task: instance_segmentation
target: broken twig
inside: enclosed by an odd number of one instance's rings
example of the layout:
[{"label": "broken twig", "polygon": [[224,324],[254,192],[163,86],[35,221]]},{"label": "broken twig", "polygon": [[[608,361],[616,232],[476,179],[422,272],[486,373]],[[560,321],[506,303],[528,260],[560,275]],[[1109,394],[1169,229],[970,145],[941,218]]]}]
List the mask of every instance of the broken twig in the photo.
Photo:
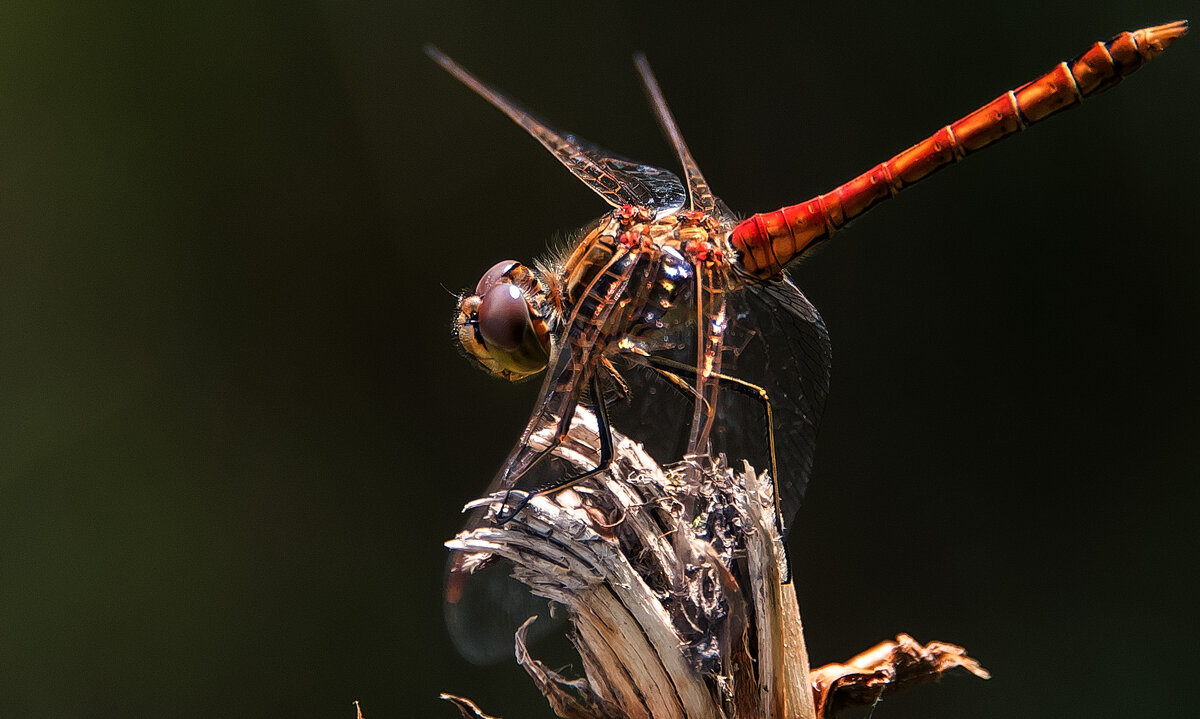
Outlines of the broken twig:
[{"label": "broken twig", "polygon": [[[582,659],[585,678],[566,679],[531,657],[524,644],[528,621],[515,636],[516,656],[558,716],[570,719],[635,718],[666,719],[824,719],[840,708],[938,676],[959,665],[982,677],[987,673],[956,646],[935,643],[922,647],[905,634],[848,662],[810,671],[794,589],[781,581],[788,575],[782,538],[778,535],[772,482],[746,464],[738,471],[704,456],[662,468],[635,442],[616,434],[612,468],[573,488],[533,498],[522,512],[502,525],[488,524],[460,534],[446,546],[470,554],[477,564],[502,558],[512,563],[514,576],[536,594],[566,606],[573,629],[572,640]],[[574,418],[570,440],[555,453],[586,468],[595,459],[595,417],[581,408]],[[506,504],[503,491],[467,505],[496,512]],[[447,695],[466,716],[486,717],[473,703]]]}]

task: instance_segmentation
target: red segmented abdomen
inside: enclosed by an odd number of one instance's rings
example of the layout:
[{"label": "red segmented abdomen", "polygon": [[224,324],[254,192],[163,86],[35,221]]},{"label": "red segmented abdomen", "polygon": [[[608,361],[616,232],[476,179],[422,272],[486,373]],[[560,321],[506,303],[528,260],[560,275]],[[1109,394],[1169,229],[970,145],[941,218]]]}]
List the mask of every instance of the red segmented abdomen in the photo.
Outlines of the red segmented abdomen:
[{"label": "red segmented abdomen", "polygon": [[867,209],[946,165],[1110,87],[1162,52],[1173,40],[1188,32],[1186,20],[1118,35],[1107,43],[1098,42],[1071,62],[1063,62],[1039,78],[1005,94],[827,194],[772,212],[755,214],[735,227],[730,236],[730,243],[739,251],[741,267],[755,277],[767,278],[779,275],[784,267]]}]

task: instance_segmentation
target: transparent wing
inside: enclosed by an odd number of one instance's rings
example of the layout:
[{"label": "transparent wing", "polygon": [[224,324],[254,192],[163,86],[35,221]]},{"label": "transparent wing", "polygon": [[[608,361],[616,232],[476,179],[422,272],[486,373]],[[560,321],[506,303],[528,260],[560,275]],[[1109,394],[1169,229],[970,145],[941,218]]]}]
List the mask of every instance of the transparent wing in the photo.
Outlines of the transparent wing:
[{"label": "transparent wing", "polygon": [[819,424],[829,389],[831,368],[831,346],[827,330],[819,313],[789,278],[750,286],[746,294],[747,302],[766,341],[769,368],[761,383],[771,400],[775,416],[779,491],[785,529],[789,528],[802,500],[812,470]]},{"label": "transparent wing", "polygon": [[730,215],[729,210],[722,201],[714,196],[685,142],[653,72],[644,54],[639,53],[634,56],[634,60],[650,102],[661,127],[674,148],[685,175],[691,209],[710,212],[716,209],[723,215]]},{"label": "transparent wing", "polygon": [[428,45],[424,48],[430,57],[460,81],[507,115],[549,150],[567,169],[612,206],[633,205],[653,210],[660,217],[674,213],[687,202],[687,192],[677,176],[666,170],[632,161],[609,152],[573,135],[558,131],[497,91],[479,80],[435,47]]},{"label": "transparent wing", "polygon": [[[818,426],[829,388],[831,360],[830,340],[823,321],[816,309],[788,278],[775,281],[751,282],[743,291],[732,294],[729,305],[731,328],[727,338],[726,373],[765,389],[773,410],[779,494],[784,529],[788,531],[802,500],[813,465]],[[724,431],[731,457],[746,456],[761,471],[765,466],[760,458],[766,452],[764,412],[747,401],[723,391],[721,412],[725,415]]]},{"label": "transparent wing", "polygon": [[[820,315],[789,279],[754,284],[725,293],[725,330],[699,329],[693,321],[674,328],[654,357],[668,361],[657,365],[685,382],[666,382],[664,373],[651,371],[647,360],[634,356],[619,357],[622,376],[630,390],[631,400],[612,410],[613,425],[645,446],[662,463],[677,461],[689,448],[689,428],[707,433],[713,456],[724,454],[735,468],[746,459],[760,472],[771,468],[769,428],[773,426],[782,524],[786,533],[801,503],[813,465],[817,430],[829,388],[831,356],[829,338]],[[697,352],[697,339],[721,345],[721,360],[704,380],[696,369],[696,358],[716,360],[709,352]],[[710,428],[696,423],[699,392],[716,405]],[[765,391],[771,406],[774,424],[769,426],[766,410],[755,388]],[[704,324],[720,323],[719,313],[708,311]]]},{"label": "transparent wing", "polygon": [[[582,303],[566,321],[566,329],[557,339],[538,402],[521,437],[485,494],[511,489],[533,492],[549,491],[581,473],[570,457],[587,456],[591,448],[602,446],[601,433],[608,429],[595,424],[596,440],[585,442],[590,448],[582,451],[578,443],[563,445],[582,398],[581,394],[588,387],[598,362],[599,335],[618,304],[614,302]],[[465,658],[482,663],[493,662],[511,653],[513,631],[527,618],[547,606],[545,601],[531,596],[524,587],[508,577],[509,565],[498,560],[477,573],[469,573],[463,555],[452,557],[447,574],[445,590],[445,615],[451,636]],[[621,297],[627,288],[637,262],[636,253],[616,253],[602,273],[608,292]],[[467,522],[468,532],[486,520],[482,510],[475,510]],[[542,621],[534,625],[534,634],[544,632],[549,623]],[[591,466],[598,466],[601,460],[597,453]]]},{"label": "transparent wing", "polygon": [[474,664],[485,665],[514,659],[514,633],[526,619],[535,615],[539,618],[530,628],[528,642],[533,643],[559,629],[563,618],[550,616],[550,601],[529,592],[528,587],[511,577],[512,567],[507,560],[494,560],[471,575],[462,569],[463,555],[456,553],[451,556],[446,578],[444,611],[446,626],[453,642],[462,656]]},{"label": "transparent wing", "polygon": [[[529,593],[527,588],[510,577],[511,566],[506,560],[494,559],[480,570],[468,571],[466,563],[467,555],[456,553],[451,558],[445,582],[444,605],[447,628],[460,654],[476,664],[491,664],[513,655],[513,634],[523,621],[534,614],[544,615],[547,602]],[[519,442],[492,481],[483,496],[513,488],[537,491],[541,485],[568,476],[572,470],[564,460],[554,455],[537,460],[547,446],[533,442],[533,436],[559,431],[560,418],[574,416],[581,388],[586,386],[585,368],[571,352],[558,347],[542,388],[541,397]],[[484,509],[471,511],[464,532],[481,527],[486,520]],[[535,636],[550,625],[545,620],[534,624]]]}]

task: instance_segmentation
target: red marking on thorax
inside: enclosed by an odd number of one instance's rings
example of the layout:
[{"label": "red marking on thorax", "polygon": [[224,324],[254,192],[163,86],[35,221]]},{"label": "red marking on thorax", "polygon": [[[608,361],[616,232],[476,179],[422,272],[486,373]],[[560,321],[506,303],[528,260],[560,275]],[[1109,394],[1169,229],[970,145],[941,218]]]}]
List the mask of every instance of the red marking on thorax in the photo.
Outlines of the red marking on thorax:
[{"label": "red marking on thorax", "polygon": [[647,209],[640,207],[627,204],[614,210],[613,215],[619,221],[622,226],[627,226],[637,221],[645,222],[651,220],[653,216]]},{"label": "red marking on thorax", "polygon": [[696,260],[701,263],[707,263],[711,261],[720,262],[725,258],[721,249],[711,242],[705,241],[689,241],[684,247],[685,252]]}]

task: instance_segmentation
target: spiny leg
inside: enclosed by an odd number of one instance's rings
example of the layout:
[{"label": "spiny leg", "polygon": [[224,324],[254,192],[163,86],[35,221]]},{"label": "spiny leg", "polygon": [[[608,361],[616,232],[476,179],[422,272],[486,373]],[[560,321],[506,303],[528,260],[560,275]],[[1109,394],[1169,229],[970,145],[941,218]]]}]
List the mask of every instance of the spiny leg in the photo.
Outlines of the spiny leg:
[{"label": "spiny leg", "polygon": [[[590,387],[591,396],[596,408],[597,431],[599,443],[599,456],[597,466],[580,474],[570,477],[549,487],[534,490],[525,494],[511,510],[505,510],[514,491],[510,489],[501,508],[493,519],[499,525],[505,524],[518,514],[534,497],[564,489],[608,469],[611,464],[613,455],[611,426],[598,375],[593,375]],[[539,453],[522,475],[527,472],[545,457],[563,444],[564,437],[560,435],[555,437],[551,444]]]},{"label": "spiny leg", "polygon": [[[717,374],[718,384],[737,392],[759,403],[763,409],[765,414],[771,477],[773,487],[776,529],[780,537],[784,537],[784,531],[779,493],[779,476],[777,467],[774,422],[771,400],[766,390],[760,386],[739,378],[724,374]],[[665,358],[650,356],[644,358],[649,368],[657,372],[673,386],[686,395],[695,397],[694,387],[679,376],[683,375],[688,379],[694,381],[697,370],[685,364]],[[783,543],[785,562],[782,584],[787,584],[791,582],[790,563],[786,542]]]},{"label": "spiny leg", "polygon": [[612,363],[607,357],[601,357],[601,365],[609,374],[610,378],[616,386],[616,388],[619,399],[626,400],[631,396],[631,391],[629,386]]}]

